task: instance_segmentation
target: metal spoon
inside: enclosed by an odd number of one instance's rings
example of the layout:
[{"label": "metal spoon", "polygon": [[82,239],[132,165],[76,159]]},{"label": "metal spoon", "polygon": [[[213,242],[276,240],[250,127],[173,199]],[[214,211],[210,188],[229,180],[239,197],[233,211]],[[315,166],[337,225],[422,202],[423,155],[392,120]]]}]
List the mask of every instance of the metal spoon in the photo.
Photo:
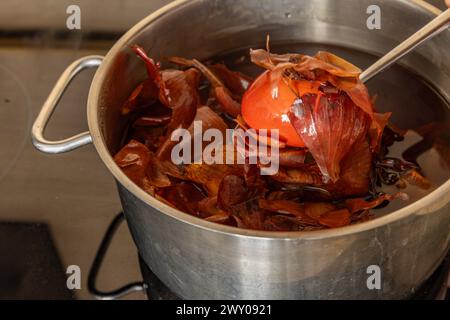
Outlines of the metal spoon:
[{"label": "metal spoon", "polygon": [[360,74],[360,79],[362,82],[366,82],[398,60],[422,43],[443,31],[450,25],[450,9],[448,9],[442,13],[411,36],[389,52]]}]

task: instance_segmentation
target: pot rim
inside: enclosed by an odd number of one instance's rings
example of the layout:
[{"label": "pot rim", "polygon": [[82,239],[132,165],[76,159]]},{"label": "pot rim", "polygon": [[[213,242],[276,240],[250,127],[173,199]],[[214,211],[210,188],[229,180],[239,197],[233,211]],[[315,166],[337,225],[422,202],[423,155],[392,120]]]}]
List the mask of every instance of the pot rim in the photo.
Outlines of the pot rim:
[{"label": "pot rim", "polygon": [[[366,222],[339,228],[327,229],[312,231],[290,231],[286,232],[243,229],[207,221],[174,208],[158,200],[147,193],[128,178],[116,164],[107,148],[102,135],[99,123],[97,102],[100,95],[100,88],[106,77],[106,72],[114,61],[117,55],[129,41],[133,37],[151,23],[162,18],[173,10],[181,8],[190,2],[203,0],[177,0],[161,8],[140,21],[122,36],[113,46],[106,55],[95,75],[90,88],[87,106],[87,114],[89,130],[95,147],[101,159],[118,182],[139,199],[153,208],[179,221],[208,231],[220,233],[232,236],[258,238],[264,238],[268,240],[307,240],[337,237],[372,230],[390,223],[396,222],[410,215],[432,213],[434,208],[439,208],[450,201],[450,179],[435,190],[419,200],[414,202],[407,206],[378,218]],[[421,0],[398,0],[420,8],[435,15],[441,13],[439,9]]]}]

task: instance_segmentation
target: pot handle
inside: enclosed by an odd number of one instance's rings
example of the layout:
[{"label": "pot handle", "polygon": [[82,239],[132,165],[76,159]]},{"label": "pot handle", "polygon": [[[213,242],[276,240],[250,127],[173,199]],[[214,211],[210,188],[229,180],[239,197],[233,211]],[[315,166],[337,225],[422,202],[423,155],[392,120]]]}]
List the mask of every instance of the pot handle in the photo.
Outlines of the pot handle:
[{"label": "pot handle", "polygon": [[115,300],[134,292],[146,292],[147,286],[144,282],[136,282],[130,283],[119,288],[108,292],[97,289],[96,284],[96,280],[104,258],[115,233],[125,218],[123,213],[121,211],[114,219],[109,226],[99,247],[93,263],[89,272],[88,279],[88,291],[98,300]]},{"label": "pot handle", "polygon": [[44,104],[32,127],[32,141],[34,146],[39,150],[45,153],[55,154],[67,152],[88,144],[92,142],[92,137],[88,131],[84,132],[62,140],[54,141],[47,140],[44,136],[44,132],[52,114],[65,91],[75,76],[83,70],[88,68],[97,67],[101,64],[104,56],[92,55],[78,59],[69,65],[59,78]]}]

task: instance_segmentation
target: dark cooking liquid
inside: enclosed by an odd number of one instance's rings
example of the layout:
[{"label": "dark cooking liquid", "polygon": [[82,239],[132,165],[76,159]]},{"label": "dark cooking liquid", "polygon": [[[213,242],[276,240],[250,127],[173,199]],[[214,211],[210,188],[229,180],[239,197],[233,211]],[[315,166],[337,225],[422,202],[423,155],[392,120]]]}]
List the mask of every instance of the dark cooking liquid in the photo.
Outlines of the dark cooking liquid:
[{"label": "dark cooking liquid", "polygon": [[[406,189],[401,189],[410,196],[408,201],[396,200],[384,208],[372,211],[378,215],[389,213],[409,204],[430,193],[450,178],[450,111],[447,103],[436,91],[421,79],[407,70],[396,65],[375,77],[367,83],[371,97],[377,95],[376,106],[378,112],[392,112],[391,122],[402,129],[409,129],[403,141],[395,143],[389,150],[389,156],[401,158],[404,151],[412,147],[419,151],[409,152],[409,154],[418,155],[417,162],[420,166],[424,175],[431,181],[432,187],[426,191],[416,186],[409,185]],[[282,53],[292,52],[313,55],[320,50],[331,52],[347,60],[362,69],[368,68],[378,58],[368,53],[334,46],[313,44],[293,44],[278,46],[272,45],[271,52]],[[233,70],[237,70],[249,75],[256,76],[263,71],[249,61],[248,49],[221,56],[221,57],[213,60],[223,61]],[[393,186],[384,186],[381,190],[390,193],[394,193],[400,189]],[[418,131],[426,125],[432,128],[429,134],[420,135]]]}]

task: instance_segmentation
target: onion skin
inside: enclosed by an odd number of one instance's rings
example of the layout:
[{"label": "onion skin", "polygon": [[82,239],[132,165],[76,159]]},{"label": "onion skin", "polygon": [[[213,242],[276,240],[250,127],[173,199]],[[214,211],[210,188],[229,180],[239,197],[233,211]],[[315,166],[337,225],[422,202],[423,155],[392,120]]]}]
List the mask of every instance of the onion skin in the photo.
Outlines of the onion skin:
[{"label": "onion skin", "polygon": [[349,152],[355,142],[363,138],[369,139],[372,153],[377,153],[381,140],[381,136],[390,114],[379,115],[374,112],[374,108],[366,87],[359,79],[360,69],[341,58],[326,52],[319,52],[313,57],[295,54],[276,55],[264,50],[251,50],[251,58],[254,63],[267,69],[261,76],[256,79],[244,96],[242,102],[242,115],[247,124],[254,129],[279,129],[281,138],[286,139],[288,146],[308,148],[319,167],[325,183],[338,181],[341,173],[340,163]]},{"label": "onion skin", "polygon": [[[263,50],[251,51],[252,62],[267,69],[255,80],[238,72],[231,71],[223,64],[205,65],[198,61],[175,57],[170,60],[182,66],[183,70],[168,69],[164,70],[139,47],[134,46],[133,50],[145,63],[149,77],[138,85],[122,107],[122,114],[129,116],[129,132],[125,139],[126,143],[113,159],[128,177],[146,192],[165,204],[208,221],[250,229],[281,231],[303,231],[341,227],[369,219],[371,209],[398,198],[407,199],[403,192],[390,195],[377,192],[372,173],[392,169],[404,180],[424,188],[429,187],[425,178],[409,164],[386,157],[383,150],[378,152],[381,141],[381,134],[391,114],[376,114],[365,86],[359,80],[359,69],[342,59],[329,53],[321,52],[312,57],[296,54],[275,55]],[[211,128],[224,132],[236,125],[244,129],[256,129],[253,134],[258,143],[264,143],[258,129],[279,129],[281,141],[267,143],[269,155],[276,146],[279,150],[279,172],[269,177],[259,173],[265,163],[225,164],[196,163],[176,165],[167,157],[173,145],[167,138],[177,128],[187,129],[193,137],[195,120],[202,120],[202,131]],[[231,145],[224,144],[214,152],[224,159],[236,158],[239,151],[226,152]],[[209,88],[199,84],[202,76],[210,82]],[[383,135],[383,148],[389,147]]]}]

